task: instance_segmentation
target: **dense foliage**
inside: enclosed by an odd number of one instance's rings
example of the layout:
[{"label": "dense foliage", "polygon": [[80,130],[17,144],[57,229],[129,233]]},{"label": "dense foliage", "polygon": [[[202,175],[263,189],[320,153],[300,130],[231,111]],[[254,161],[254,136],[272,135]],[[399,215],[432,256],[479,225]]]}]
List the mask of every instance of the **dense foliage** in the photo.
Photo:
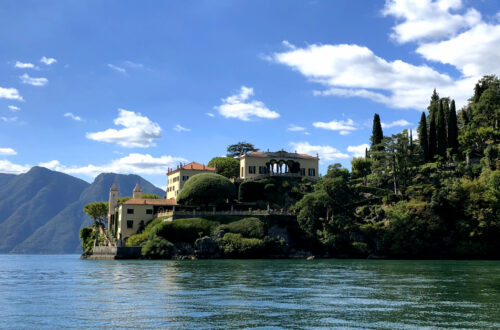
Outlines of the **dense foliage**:
[{"label": "dense foliage", "polygon": [[150,240],[142,247],[141,252],[143,256],[148,259],[159,259],[168,258],[173,253],[174,247],[172,243],[161,237],[155,237]]},{"label": "dense foliage", "polygon": [[202,173],[193,176],[188,179],[179,193],[177,197],[177,203],[183,205],[191,205],[195,206],[202,205],[206,206],[220,204],[228,201],[232,201],[236,196],[236,189],[233,183],[223,176],[218,174],[210,173]]},{"label": "dense foliage", "polygon": [[216,169],[216,173],[228,178],[232,178],[239,177],[239,160],[235,158],[231,157],[214,157],[209,161],[208,166]]},{"label": "dense foliage", "polygon": [[[330,166],[328,172],[314,187],[314,191],[304,196],[295,206],[298,213],[298,223],[313,243],[310,247],[317,253],[338,256],[365,256],[370,255],[411,258],[500,258],[500,160],[499,155],[500,81],[496,76],[486,76],[478,83],[469,104],[456,115],[455,102],[447,98],[440,98],[436,90],[431,97],[428,116],[422,115],[419,127],[419,141],[414,141],[405,129],[402,133],[380,138],[379,117],[375,115],[371,150],[365,160],[354,158],[352,164],[352,174],[338,166]],[[366,175],[366,180],[358,180]]]},{"label": "dense foliage", "polygon": [[236,144],[234,144],[227,147],[227,156],[230,157],[235,158],[233,157],[238,157],[249,152],[257,151],[260,149],[254,148],[256,147],[252,144],[247,142],[239,142]]},{"label": "dense foliage", "polygon": [[107,218],[108,210],[108,203],[104,202],[91,202],[93,203],[86,204],[84,207],[83,211],[94,220],[94,222],[101,224],[105,224],[104,223]]}]

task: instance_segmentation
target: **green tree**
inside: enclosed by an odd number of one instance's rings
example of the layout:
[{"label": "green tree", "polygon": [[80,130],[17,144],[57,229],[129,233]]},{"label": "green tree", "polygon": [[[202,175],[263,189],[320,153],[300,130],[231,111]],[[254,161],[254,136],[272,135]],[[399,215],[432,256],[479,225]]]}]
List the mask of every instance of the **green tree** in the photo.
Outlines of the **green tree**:
[{"label": "green tree", "polygon": [[429,114],[430,120],[429,131],[429,135],[428,152],[429,150],[428,159],[433,162],[435,156],[437,152],[437,146],[436,127],[436,123],[435,116],[431,114]]},{"label": "green tree", "polygon": [[429,150],[428,143],[427,127],[426,116],[424,112],[422,112],[422,113],[418,129],[419,137],[419,142],[422,152],[424,162],[427,162],[429,159]]},{"label": "green tree", "polygon": [[209,161],[208,166],[216,168],[216,173],[224,176],[228,178],[232,178],[239,177],[239,160],[231,157],[214,157]]},{"label": "green tree", "polygon": [[381,125],[380,118],[378,114],[374,114],[372,133],[371,139],[370,137],[372,149],[380,149],[379,145],[381,144],[383,137],[383,133]]},{"label": "green tree", "polygon": [[179,193],[177,197],[177,203],[183,205],[202,206],[214,205],[223,203],[227,200],[231,201],[236,198],[236,189],[233,183],[223,176],[215,173],[203,173],[192,176],[188,179]]},{"label": "green tree", "polygon": [[452,154],[457,154],[458,150],[458,129],[456,111],[455,106],[455,102],[453,99],[451,102],[450,111],[448,119],[448,147],[452,149]]},{"label": "green tree", "polygon": [[89,216],[93,219],[96,224],[103,225],[104,223],[107,218],[108,212],[108,203],[104,202],[91,202],[93,203],[86,204],[84,207],[83,211]]},{"label": "green tree", "polygon": [[367,183],[367,177],[371,172],[371,167],[372,163],[371,159],[367,158],[359,157],[354,157],[351,161],[352,172],[354,177],[362,177],[364,180],[364,184],[366,187]]},{"label": "green tree", "polygon": [[237,144],[233,144],[227,147],[227,156],[230,157],[238,157],[249,152],[257,151],[260,149],[254,148],[256,147],[252,144],[247,142],[242,141],[244,142],[238,142]]},{"label": "green tree", "polygon": [[439,94],[437,92],[435,88],[431,96],[431,100],[429,105],[427,109],[429,110],[429,116],[434,116],[436,119],[438,111],[440,100]]},{"label": "green tree", "polygon": [[437,137],[437,154],[443,157],[447,156],[446,155],[447,144],[446,129],[446,123],[444,111],[443,102],[439,102],[438,112],[437,125],[436,129]]}]

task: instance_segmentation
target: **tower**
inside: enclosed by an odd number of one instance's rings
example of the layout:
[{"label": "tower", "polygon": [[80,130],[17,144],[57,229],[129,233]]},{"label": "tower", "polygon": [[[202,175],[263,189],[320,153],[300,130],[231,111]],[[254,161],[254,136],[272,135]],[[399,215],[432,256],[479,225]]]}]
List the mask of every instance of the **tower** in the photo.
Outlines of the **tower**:
[{"label": "tower", "polygon": [[137,183],[133,191],[133,199],[138,199],[142,198],[142,191],[138,183]]},{"label": "tower", "polygon": [[111,188],[110,187],[109,198],[108,219],[108,228],[112,228],[114,213],[115,215],[115,210],[118,205],[118,190],[115,183],[114,182]]}]

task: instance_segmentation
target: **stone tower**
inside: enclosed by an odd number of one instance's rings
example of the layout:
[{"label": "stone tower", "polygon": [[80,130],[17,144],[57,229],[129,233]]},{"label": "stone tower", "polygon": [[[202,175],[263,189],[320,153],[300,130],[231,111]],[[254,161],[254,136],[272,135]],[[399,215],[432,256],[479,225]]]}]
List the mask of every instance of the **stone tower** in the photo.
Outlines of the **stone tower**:
[{"label": "stone tower", "polygon": [[118,190],[115,183],[114,182],[111,188],[110,187],[109,198],[108,221],[108,228],[111,228],[112,224],[112,222],[115,212],[115,210],[118,205]]},{"label": "stone tower", "polygon": [[142,198],[142,191],[138,183],[137,183],[133,191],[133,199],[138,199]]}]

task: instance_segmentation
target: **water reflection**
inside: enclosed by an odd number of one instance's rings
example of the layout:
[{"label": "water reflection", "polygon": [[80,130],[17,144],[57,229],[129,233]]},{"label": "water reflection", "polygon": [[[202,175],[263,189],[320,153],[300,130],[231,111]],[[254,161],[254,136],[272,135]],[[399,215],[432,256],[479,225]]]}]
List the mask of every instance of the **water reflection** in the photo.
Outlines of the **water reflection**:
[{"label": "water reflection", "polygon": [[5,308],[0,309],[0,318],[6,327],[46,328],[61,327],[203,327],[346,327],[350,326],[375,328],[442,327],[500,327],[500,263],[484,261],[444,261],[298,260],[130,261],[80,261],[77,256],[0,256],[0,302]]}]

